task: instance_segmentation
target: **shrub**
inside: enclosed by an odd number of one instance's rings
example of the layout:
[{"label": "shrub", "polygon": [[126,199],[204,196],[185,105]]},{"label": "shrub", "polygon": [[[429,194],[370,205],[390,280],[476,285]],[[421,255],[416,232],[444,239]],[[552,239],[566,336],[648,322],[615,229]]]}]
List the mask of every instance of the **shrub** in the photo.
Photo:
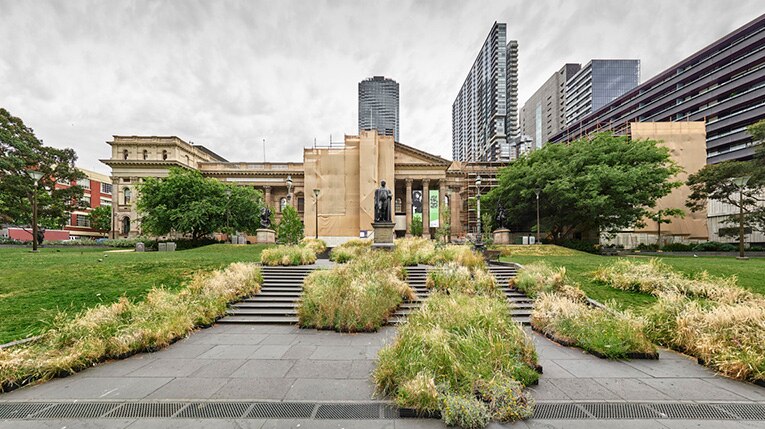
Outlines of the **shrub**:
[{"label": "shrub", "polygon": [[51,241],[45,240],[44,244],[48,245],[65,246],[96,246],[100,244],[94,239],[88,238],[80,238],[82,239],[64,240],[57,240]]},{"label": "shrub", "polygon": [[567,284],[568,280],[566,276],[566,271],[565,267],[554,268],[543,262],[525,265],[518,273],[516,277],[510,280],[510,285],[516,288],[531,298],[536,298],[541,292],[553,292],[558,290]]},{"label": "shrub", "polygon": [[404,299],[414,299],[415,295],[411,288],[403,281],[404,273],[402,269],[396,267],[394,258],[390,253],[381,251],[369,251],[345,265],[340,265],[330,270],[321,270],[310,274],[305,281],[302,299],[297,311],[300,325],[304,327],[313,327],[321,329],[333,329],[344,332],[373,331],[379,329]]},{"label": "shrub", "polygon": [[412,222],[410,228],[410,234],[414,237],[421,237],[423,233],[423,223],[422,214],[418,213],[414,213],[412,217]]},{"label": "shrub", "polygon": [[107,359],[121,358],[138,352],[155,350],[171,343],[189,332],[197,326],[208,325],[224,314],[228,303],[258,292],[262,281],[259,269],[253,264],[235,263],[221,271],[197,275],[184,289],[176,293],[163,289],[152,289],[142,302],[131,301],[124,297],[114,304],[98,306],[83,312],[71,320],[64,314],[58,315],[52,329],[43,334],[41,339],[30,343],[0,350],[0,388],[5,391],[31,383],[73,373]]},{"label": "shrub", "polygon": [[459,293],[448,295],[436,291],[424,304],[420,310],[409,315],[408,322],[400,327],[394,341],[379,351],[378,358],[379,362],[373,374],[378,391],[394,397],[400,406],[412,407],[422,412],[436,411],[429,396],[411,394],[412,389],[408,387],[405,393],[399,393],[403,385],[410,386],[416,378],[428,377],[428,385],[439,386],[439,397],[446,395],[471,396],[475,382],[480,379],[489,380],[500,374],[514,379],[526,386],[534,382],[539,378],[534,369],[537,359],[533,344],[522,329],[511,320],[507,305],[503,300],[486,296],[471,296]]},{"label": "shrub", "polygon": [[541,293],[535,303],[531,318],[531,323],[534,328],[562,342],[571,344],[593,353],[613,359],[626,358],[634,354],[651,354],[656,352],[655,348],[646,337],[638,320],[633,318],[629,315],[614,310],[610,311],[592,307],[559,294]]},{"label": "shrub", "polygon": [[567,248],[589,253],[598,254],[600,249],[599,244],[594,242],[582,240],[568,240],[561,243],[562,246]]},{"label": "shrub", "polygon": [[694,246],[692,250],[698,252],[703,252],[707,251],[714,252],[734,252],[738,250],[738,246],[733,244],[728,243],[712,242],[703,242]]},{"label": "shrub", "polygon": [[690,244],[678,243],[670,243],[663,246],[662,249],[666,252],[688,252],[693,250],[694,245]]},{"label": "shrub", "polygon": [[436,253],[436,246],[434,242],[428,239],[416,237],[395,240],[395,247],[393,253],[400,264],[404,266],[412,266],[429,263]]},{"label": "shrub", "polygon": [[303,238],[300,243],[300,246],[310,250],[317,255],[322,253],[326,250],[327,246],[323,240],[312,238]]},{"label": "shrub", "polygon": [[439,266],[428,272],[426,283],[427,288],[438,290],[447,293],[458,292],[470,295],[489,295],[502,296],[496,286],[496,282],[494,278],[490,273],[483,269],[477,269],[472,271],[466,267],[453,262]]},{"label": "shrub", "polygon": [[458,426],[464,429],[483,429],[489,422],[491,417],[485,404],[479,401],[475,398],[459,395],[446,395],[443,400],[442,411],[442,418],[445,424],[449,426]]},{"label": "shrub", "polygon": [[372,240],[352,239],[334,248],[333,248],[330,254],[330,260],[339,263],[345,263],[352,260],[371,249]]},{"label": "shrub", "polygon": [[477,398],[488,404],[489,410],[494,420],[505,422],[521,420],[529,418],[533,415],[534,405],[534,399],[524,393],[522,385],[515,380],[504,376],[497,376],[488,381],[482,380],[475,381],[474,390]]},{"label": "shrub", "polygon": [[309,248],[298,246],[276,246],[276,247],[265,249],[261,252],[261,264],[271,266],[289,266],[308,265],[316,262],[316,254]]},{"label": "shrub", "polygon": [[282,212],[282,218],[277,228],[277,239],[281,244],[296,245],[304,238],[304,226],[297,211],[294,207],[287,205]]}]

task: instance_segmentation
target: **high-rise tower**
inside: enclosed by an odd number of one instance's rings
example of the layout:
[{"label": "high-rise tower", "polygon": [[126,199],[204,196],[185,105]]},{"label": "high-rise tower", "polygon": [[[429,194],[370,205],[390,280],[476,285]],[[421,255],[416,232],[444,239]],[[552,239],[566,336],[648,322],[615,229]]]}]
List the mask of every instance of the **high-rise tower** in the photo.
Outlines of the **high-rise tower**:
[{"label": "high-rise tower", "polygon": [[358,123],[359,131],[376,129],[380,135],[394,136],[394,141],[399,142],[399,84],[394,80],[380,76],[375,76],[359,82],[358,87]]}]

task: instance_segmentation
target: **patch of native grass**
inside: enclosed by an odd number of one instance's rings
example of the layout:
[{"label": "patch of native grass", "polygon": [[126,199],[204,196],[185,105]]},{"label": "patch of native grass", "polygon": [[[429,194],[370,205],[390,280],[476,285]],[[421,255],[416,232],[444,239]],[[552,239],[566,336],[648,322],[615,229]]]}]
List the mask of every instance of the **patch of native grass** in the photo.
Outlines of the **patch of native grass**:
[{"label": "patch of native grass", "polygon": [[[506,301],[494,297],[456,293],[434,292],[419,310],[409,315],[407,323],[401,325],[393,342],[378,352],[378,365],[372,374],[379,393],[393,397],[400,407],[413,408],[423,413],[441,411],[444,416],[445,399],[455,396],[476,399],[476,385],[481,381],[487,382],[494,379],[513,380],[526,386],[535,382],[538,378],[535,368],[537,356],[532,342],[522,329],[511,320]],[[524,400],[518,407],[528,402]]]},{"label": "patch of native grass", "polygon": [[430,255],[425,256],[421,263],[426,263],[432,265],[455,263],[471,270],[486,269],[486,263],[483,255],[476,252],[469,246],[463,245],[444,245],[435,247]]},{"label": "patch of native grass", "polygon": [[383,325],[404,299],[416,299],[414,292],[404,280],[405,273],[402,267],[397,266],[392,253],[384,251],[367,251],[346,264],[337,266],[329,270],[321,270],[313,272],[306,278],[302,298],[297,310],[300,326],[324,329],[332,329],[343,332],[364,332],[377,330]]},{"label": "patch of native grass", "polygon": [[352,239],[336,247],[334,247],[330,253],[330,260],[339,263],[346,263],[371,250],[372,241],[367,239]]},{"label": "patch of native grass", "polygon": [[541,244],[537,244],[533,245],[493,245],[489,247],[493,250],[499,250],[501,255],[506,257],[515,256],[575,256],[583,252],[581,252],[564,247],[555,245]]},{"label": "patch of native grass", "polygon": [[677,293],[691,297],[702,298],[724,303],[739,303],[761,298],[746,289],[740,288],[736,277],[715,277],[704,271],[690,277],[686,277],[658,259],[651,259],[646,262],[623,259],[595,271],[593,275],[594,279],[617,289],[647,293],[658,295],[664,293]]},{"label": "patch of native grass", "polygon": [[543,262],[537,262],[523,266],[515,277],[510,279],[509,284],[533,299],[542,293],[556,292],[570,286],[572,282],[567,277],[565,267],[553,267]]},{"label": "patch of native grass", "polygon": [[310,238],[306,237],[301,240],[300,245],[301,246],[312,251],[316,255],[323,253],[327,248],[326,242],[320,239]]},{"label": "patch of native grass", "polygon": [[42,248],[35,255],[23,247],[0,247],[0,339],[2,343],[40,334],[52,327],[58,314],[62,312],[71,317],[97,305],[106,305],[116,302],[124,297],[132,301],[142,301],[152,288],[164,288],[170,290],[178,290],[197,274],[222,269],[234,262],[257,262],[265,245],[242,245],[216,244],[193,249],[171,252],[112,252],[103,248]]},{"label": "patch of native grass", "polygon": [[393,253],[401,265],[406,266],[415,266],[421,264],[428,264],[434,256],[436,249],[436,243],[431,240],[419,237],[410,237],[412,238],[397,239],[394,243],[395,245]]},{"label": "patch of native grass", "polygon": [[487,271],[481,268],[477,268],[472,270],[467,267],[454,262],[451,262],[444,265],[438,265],[428,272],[426,280],[426,286],[430,289],[447,293],[451,293],[458,292],[470,295],[502,296],[501,292],[497,289],[495,278]]},{"label": "patch of native grass", "polygon": [[261,264],[269,266],[290,266],[309,265],[315,263],[317,258],[316,254],[311,248],[293,245],[283,245],[263,250],[261,254]]},{"label": "patch of native grass", "polygon": [[186,335],[196,327],[208,325],[224,314],[228,303],[259,292],[262,280],[259,268],[254,264],[234,263],[224,270],[195,276],[179,293],[160,288],[151,290],[143,301],[137,302],[122,298],[112,305],[100,305],[79,314],[72,318],[61,313],[52,327],[38,341],[0,350],[0,388],[5,391],[28,384],[74,373],[104,360],[124,357],[138,352],[159,349]]},{"label": "patch of native grass", "polygon": [[622,359],[637,354],[652,354],[656,352],[655,346],[645,337],[641,320],[616,310],[609,311],[588,305],[583,294],[577,299],[575,296],[543,292],[537,298],[531,317],[531,323],[534,328],[564,343],[576,346],[590,352],[612,359]]}]

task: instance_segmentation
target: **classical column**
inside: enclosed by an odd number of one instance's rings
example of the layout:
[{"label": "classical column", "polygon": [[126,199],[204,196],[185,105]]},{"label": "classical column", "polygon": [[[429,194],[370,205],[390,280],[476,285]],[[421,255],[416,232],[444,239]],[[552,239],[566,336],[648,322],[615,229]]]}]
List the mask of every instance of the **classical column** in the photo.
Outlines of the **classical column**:
[{"label": "classical column", "polygon": [[412,211],[412,179],[410,178],[405,179],[406,187],[406,194],[403,200],[405,205],[406,221],[406,231],[405,233],[406,237],[411,237]]},{"label": "classical column", "polygon": [[429,213],[429,179],[423,179],[422,182],[423,196],[422,196],[423,234],[423,238],[430,238]]},{"label": "classical column", "polygon": [[271,186],[264,186],[265,200],[265,205],[270,207],[271,205]]},{"label": "classical column", "polygon": [[443,216],[443,212],[444,212],[442,208],[445,203],[446,191],[446,181],[443,179],[439,181],[439,226],[443,226],[444,219]]},{"label": "classical column", "polygon": [[453,189],[450,193],[450,198],[451,222],[451,236],[459,236],[461,233],[461,213],[462,203],[460,194],[458,189]]}]

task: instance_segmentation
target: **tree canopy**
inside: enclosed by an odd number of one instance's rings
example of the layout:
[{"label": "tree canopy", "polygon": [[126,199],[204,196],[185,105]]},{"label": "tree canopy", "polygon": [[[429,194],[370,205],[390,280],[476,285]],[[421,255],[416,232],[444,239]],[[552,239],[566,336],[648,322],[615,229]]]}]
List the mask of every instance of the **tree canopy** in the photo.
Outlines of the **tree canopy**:
[{"label": "tree canopy", "polygon": [[198,171],[171,167],[168,177],[160,179],[148,177],[139,187],[139,197],[137,203],[142,227],[145,232],[155,235],[165,235],[173,232],[188,235],[195,241],[216,231],[239,231],[254,233],[260,225],[259,218],[260,210],[264,203],[261,193],[251,188],[224,183],[212,178],[206,178]]},{"label": "tree canopy", "polygon": [[536,221],[536,189],[540,190],[540,222],[542,231],[550,231],[554,241],[567,240],[576,232],[611,233],[638,225],[660,198],[668,194],[682,183],[671,180],[681,169],[670,159],[668,149],[651,140],[630,141],[627,137],[617,136],[607,133],[601,133],[566,144],[549,144],[518,159],[498,173],[498,185],[483,198],[483,205],[491,214],[490,218],[494,220],[498,204],[504,206],[511,229],[529,230]]},{"label": "tree canopy", "polygon": [[63,226],[72,211],[85,206],[81,201],[84,191],[80,185],[55,188],[57,181],[68,184],[87,177],[73,166],[77,158],[73,148],[60,149],[44,145],[35,135],[32,129],[26,126],[20,118],[12,116],[6,109],[0,108],[0,221],[23,226],[30,225],[32,221],[32,208],[35,186],[32,171],[40,172],[43,176],[38,182],[37,196],[38,206],[38,225],[50,228],[59,228]]},{"label": "tree canopy", "polygon": [[107,231],[111,230],[112,222],[112,210],[111,206],[102,205],[92,209],[89,213],[90,223],[91,227],[99,231]]},{"label": "tree canopy", "polygon": [[277,228],[277,238],[280,243],[285,244],[298,244],[304,237],[304,225],[296,209],[290,205],[287,205],[282,212],[282,218]]}]

